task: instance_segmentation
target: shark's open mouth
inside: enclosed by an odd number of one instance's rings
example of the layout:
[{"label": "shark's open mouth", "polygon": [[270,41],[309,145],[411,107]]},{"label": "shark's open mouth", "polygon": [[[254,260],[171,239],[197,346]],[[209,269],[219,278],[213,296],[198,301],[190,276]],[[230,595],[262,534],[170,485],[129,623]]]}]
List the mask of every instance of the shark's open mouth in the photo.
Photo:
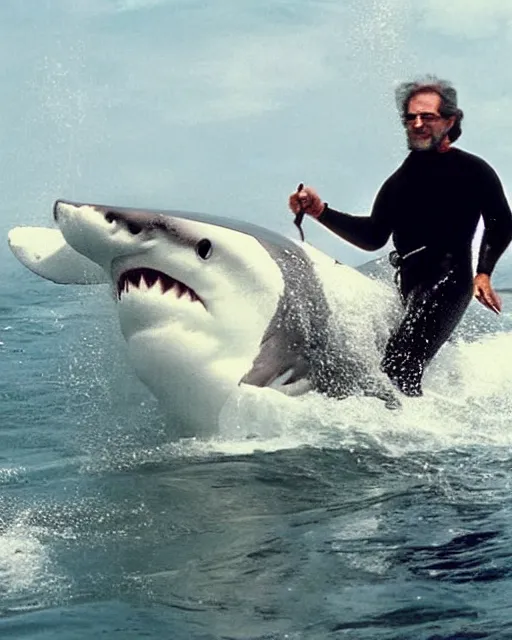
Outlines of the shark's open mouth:
[{"label": "shark's open mouth", "polygon": [[163,295],[168,293],[172,293],[178,298],[186,297],[192,302],[198,301],[204,304],[195,291],[183,283],[173,278],[162,272],[148,268],[137,268],[125,271],[120,276],[117,283],[117,293],[119,300],[124,295],[134,288],[140,291],[148,291],[157,292]]}]

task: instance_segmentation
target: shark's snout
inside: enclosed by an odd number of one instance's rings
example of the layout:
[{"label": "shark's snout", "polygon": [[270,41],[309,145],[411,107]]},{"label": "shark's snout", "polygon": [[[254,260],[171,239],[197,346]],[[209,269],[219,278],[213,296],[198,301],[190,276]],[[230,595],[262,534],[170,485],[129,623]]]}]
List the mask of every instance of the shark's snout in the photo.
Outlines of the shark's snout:
[{"label": "shark's snout", "polygon": [[77,211],[83,206],[91,207],[110,224],[115,222],[119,223],[123,226],[133,235],[138,235],[146,228],[157,226],[154,221],[148,225],[147,215],[143,215],[133,210],[111,208],[99,205],[92,205],[69,201],[61,200],[57,200],[54,205],[53,210],[53,218],[58,224],[60,217],[65,210],[68,213]]},{"label": "shark's snout", "polygon": [[60,215],[65,207],[78,208],[83,204],[75,202],[63,200],[56,200],[53,207],[53,216],[54,220],[58,223]]},{"label": "shark's snout", "polygon": [[[162,216],[139,210],[61,200],[56,200],[53,209],[53,216],[68,244],[76,251],[110,272],[114,261],[138,254],[144,254],[151,249],[155,241],[155,230],[163,223],[159,220]],[[133,266],[152,266],[143,264]]]}]

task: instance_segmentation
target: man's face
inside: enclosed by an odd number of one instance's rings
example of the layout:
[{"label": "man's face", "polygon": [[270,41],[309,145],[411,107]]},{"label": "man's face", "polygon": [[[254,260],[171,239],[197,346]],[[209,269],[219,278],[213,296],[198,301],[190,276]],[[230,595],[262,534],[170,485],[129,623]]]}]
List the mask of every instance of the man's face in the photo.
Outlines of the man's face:
[{"label": "man's face", "polygon": [[405,119],[405,125],[409,150],[420,151],[427,151],[437,149],[441,144],[455,120],[455,117],[445,118],[441,116],[439,111],[441,103],[441,98],[436,92],[423,92],[415,95],[410,99]]}]

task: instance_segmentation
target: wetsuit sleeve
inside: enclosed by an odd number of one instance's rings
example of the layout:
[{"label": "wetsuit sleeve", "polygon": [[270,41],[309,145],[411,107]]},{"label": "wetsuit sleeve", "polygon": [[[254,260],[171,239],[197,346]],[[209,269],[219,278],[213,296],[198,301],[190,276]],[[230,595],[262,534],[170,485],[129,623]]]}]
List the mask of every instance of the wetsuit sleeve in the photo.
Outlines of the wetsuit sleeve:
[{"label": "wetsuit sleeve", "polygon": [[345,240],[362,249],[370,251],[376,250],[384,246],[391,235],[392,213],[393,208],[391,194],[392,188],[388,179],[377,194],[370,216],[356,216],[335,210],[326,205],[324,211],[318,219],[323,225]]},{"label": "wetsuit sleeve", "polygon": [[496,173],[490,166],[486,164],[482,190],[482,200],[481,211],[484,222],[484,232],[480,248],[477,269],[477,273],[491,274],[498,260],[508,246],[512,238],[512,214],[500,180]]}]

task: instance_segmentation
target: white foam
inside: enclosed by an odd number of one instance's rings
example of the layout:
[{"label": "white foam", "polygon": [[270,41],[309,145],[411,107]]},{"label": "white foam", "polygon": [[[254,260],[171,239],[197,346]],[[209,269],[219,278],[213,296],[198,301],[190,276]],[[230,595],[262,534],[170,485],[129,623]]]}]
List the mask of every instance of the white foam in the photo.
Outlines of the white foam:
[{"label": "white foam", "polygon": [[0,591],[12,596],[21,594],[32,589],[38,583],[42,582],[46,577],[49,561],[47,550],[38,537],[37,530],[26,523],[24,515],[20,515],[16,521],[0,534]]},{"label": "white foam", "polygon": [[243,387],[225,404],[220,421],[220,436],[202,449],[230,454],[250,453],[255,450],[271,451],[307,445],[311,446],[348,447],[361,445],[365,438],[395,456],[415,450],[429,450],[479,444],[506,446],[512,445],[512,430],[510,426],[512,370],[512,334],[484,336],[480,341],[469,344],[462,342],[445,345],[425,377],[425,395],[420,398],[402,398],[402,409],[389,411],[379,399],[367,397],[352,397],[342,400],[330,399],[314,393],[298,398],[289,398],[269,389]]}]

